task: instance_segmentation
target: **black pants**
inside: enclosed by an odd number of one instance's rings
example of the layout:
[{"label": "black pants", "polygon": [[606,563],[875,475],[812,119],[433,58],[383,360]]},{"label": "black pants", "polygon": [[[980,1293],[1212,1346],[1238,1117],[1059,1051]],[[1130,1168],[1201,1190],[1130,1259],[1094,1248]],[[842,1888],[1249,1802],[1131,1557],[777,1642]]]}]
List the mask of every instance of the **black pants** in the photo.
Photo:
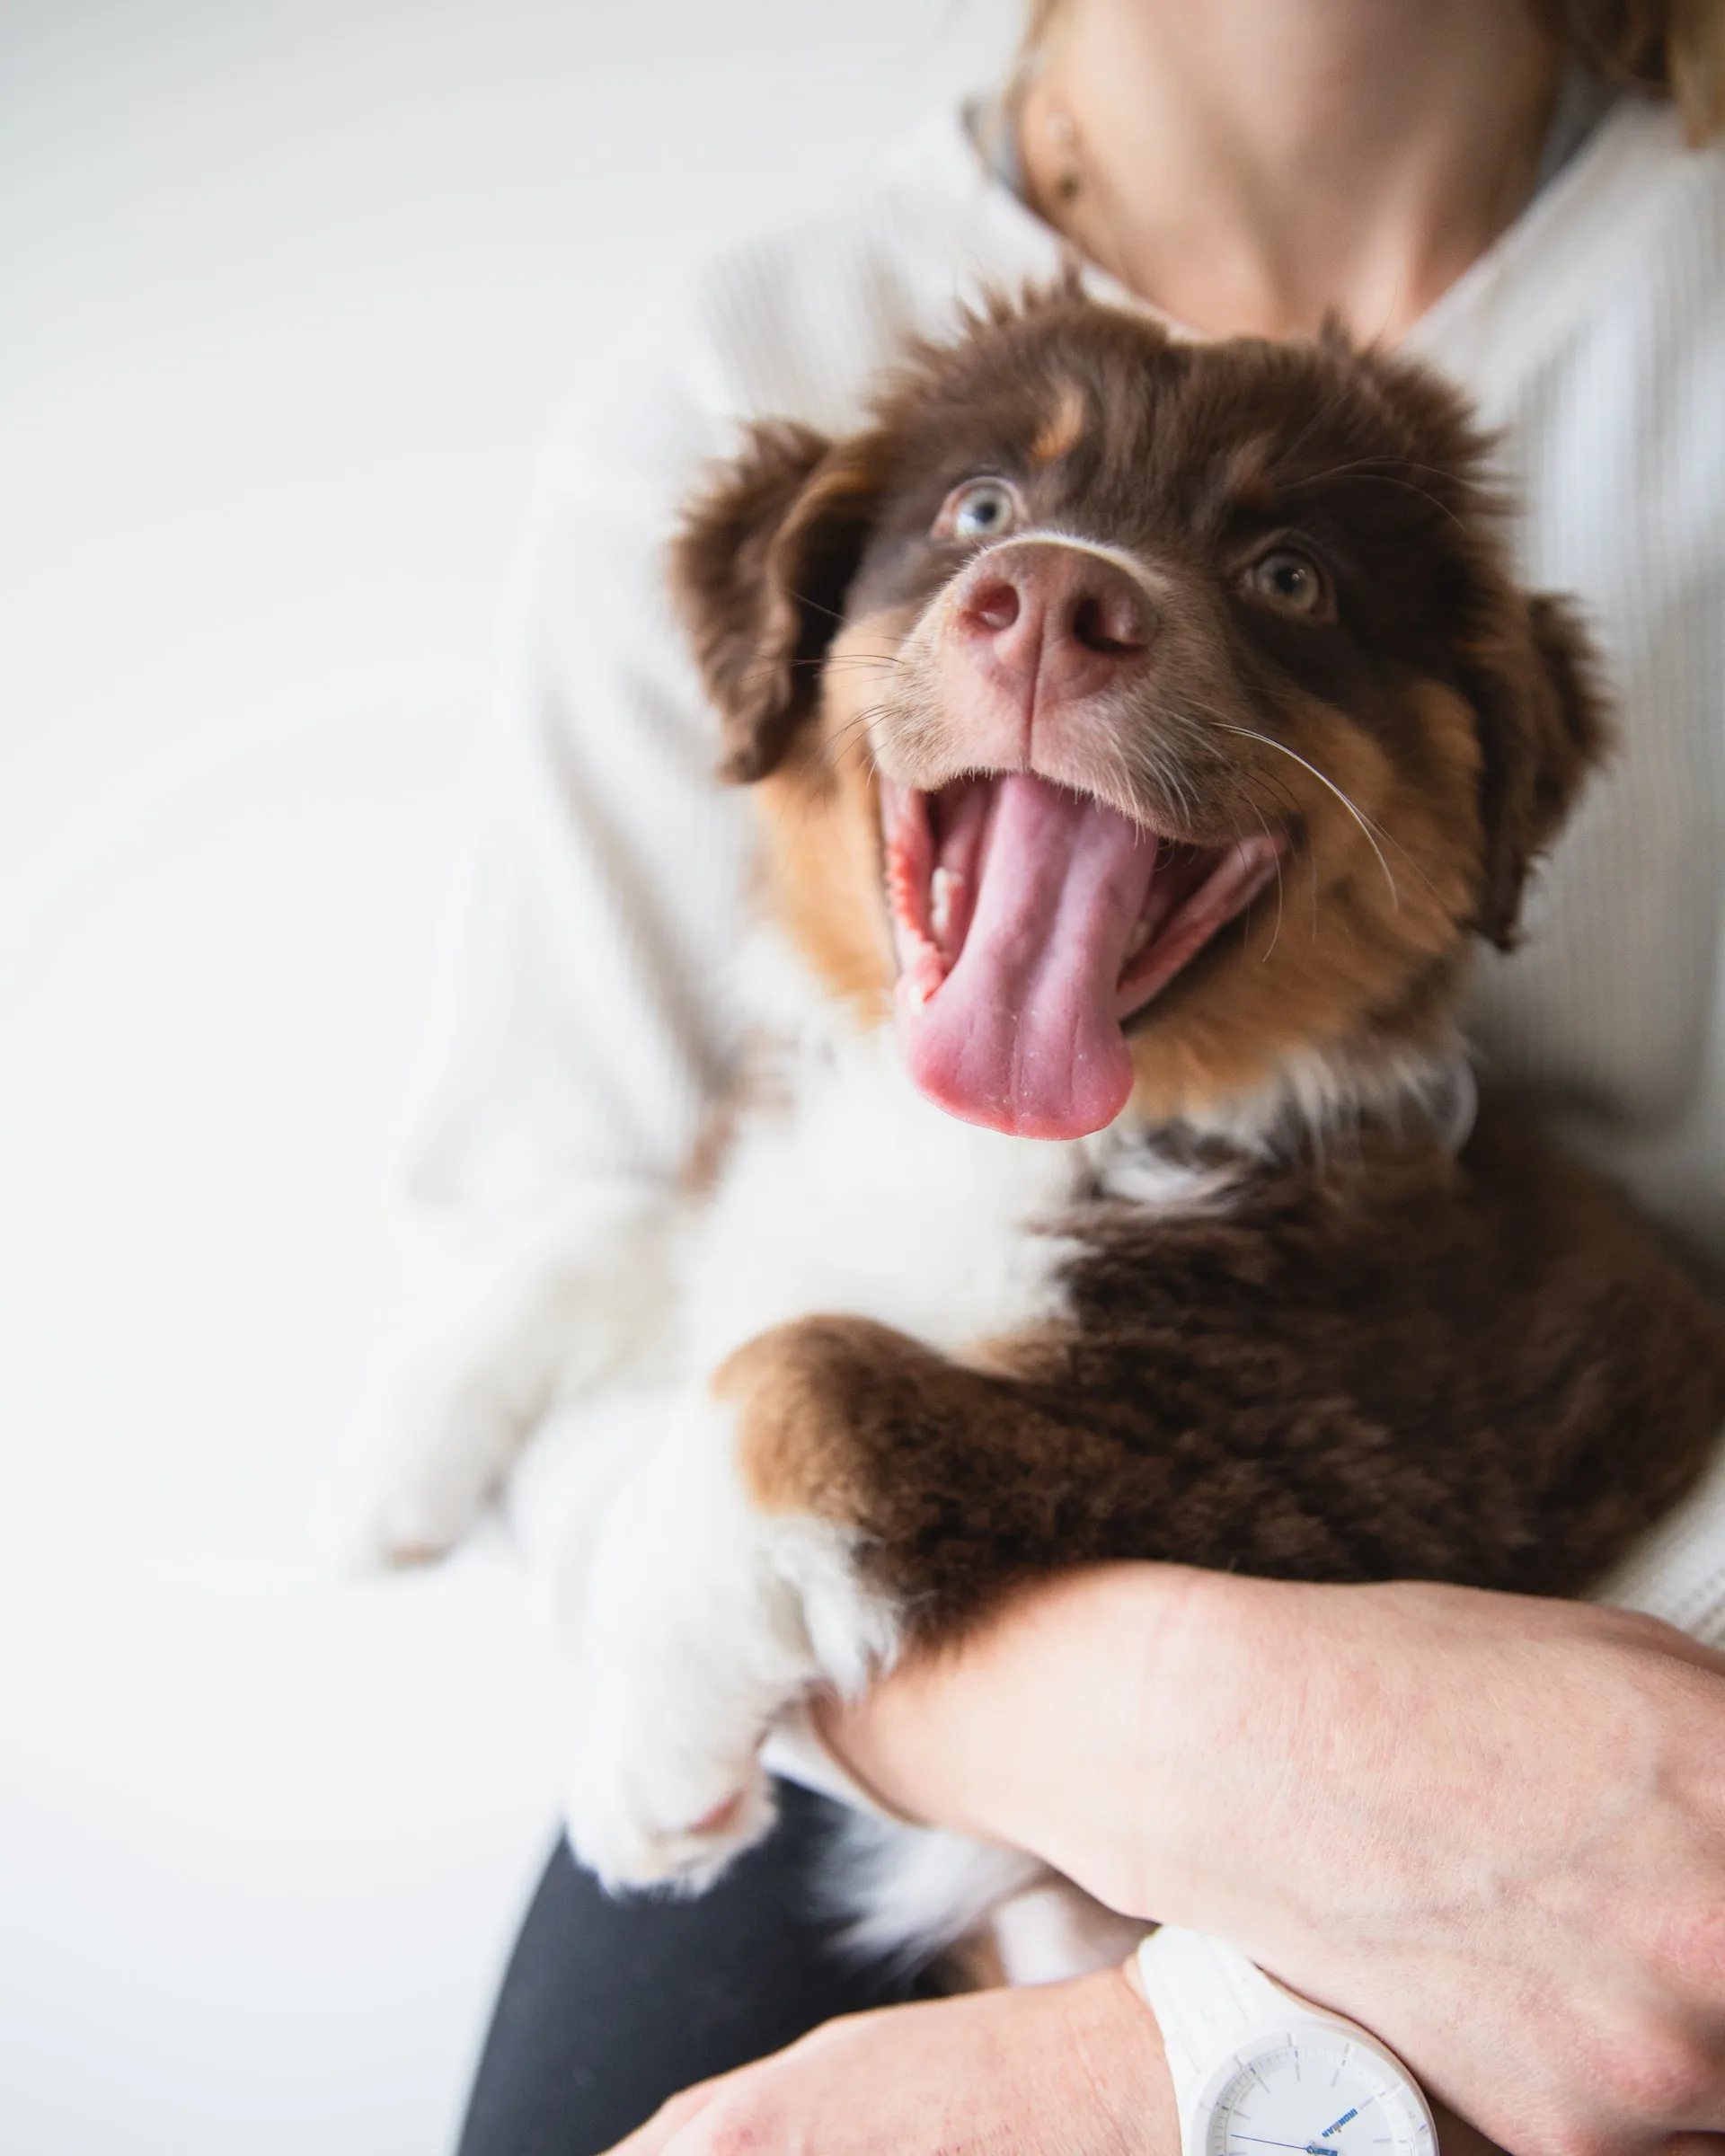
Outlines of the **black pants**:
[{"label": "black pants", "polygon": [[684,2086],[767,2054],[836,2015],[933,1993],[934,1985],[857,1966],[836,1948],[833,1924],[820,1915],[813,1882],[838,1815],[820,1798],[782,1784],[780,1821],[771,1836],[736,1863],[707,1895],[695,1899],[609,1898],[560,1843],[544,1876],[515,1948],[475,2080],[459,2156],[598,2156]]}]

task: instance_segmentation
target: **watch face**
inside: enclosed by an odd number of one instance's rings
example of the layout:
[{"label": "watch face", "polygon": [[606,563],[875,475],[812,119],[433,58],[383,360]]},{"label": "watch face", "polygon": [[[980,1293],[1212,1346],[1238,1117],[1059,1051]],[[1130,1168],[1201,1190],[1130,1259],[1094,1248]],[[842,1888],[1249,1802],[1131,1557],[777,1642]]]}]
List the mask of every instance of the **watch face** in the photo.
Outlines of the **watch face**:
[{"label": "watch face", "polygon": [[1272,2041],[1241,2056],[1243,2062],[1216,2096],[1203,2144],[1207,2156],[1271,2156],[1274,2152],[1295,2152],[1296,2156],[1432,2156],[1432,2138],[1422,2107],[1402,2079],[1359,2043],[1316,2030],[1300,2033],[1298,2042]]}]

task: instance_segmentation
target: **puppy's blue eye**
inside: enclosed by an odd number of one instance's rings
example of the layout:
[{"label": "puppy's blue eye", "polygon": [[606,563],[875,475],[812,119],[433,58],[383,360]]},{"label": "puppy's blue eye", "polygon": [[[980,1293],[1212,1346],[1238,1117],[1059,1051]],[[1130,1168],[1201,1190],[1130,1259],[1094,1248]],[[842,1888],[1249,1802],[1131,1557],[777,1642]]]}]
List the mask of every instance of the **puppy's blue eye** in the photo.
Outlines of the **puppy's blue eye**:
[{"label": "puppy's blue eye", "polygon": [[1310,557],[1295,548],[1280,547],[1264,555],[1245,572],[1244,584],[1255,596],[1288,613],[1310,617],[1327,614],[1330,605],[1329,591],[1322,572]]},{"label": "puppy's blue eye", "polygon": [[1019,520],[1019,506],[1015,491],[1003,480],[986,478],[969,482],[953,490],[943,506],[935,530],[964,541],[988,541],[1010,533]]}]

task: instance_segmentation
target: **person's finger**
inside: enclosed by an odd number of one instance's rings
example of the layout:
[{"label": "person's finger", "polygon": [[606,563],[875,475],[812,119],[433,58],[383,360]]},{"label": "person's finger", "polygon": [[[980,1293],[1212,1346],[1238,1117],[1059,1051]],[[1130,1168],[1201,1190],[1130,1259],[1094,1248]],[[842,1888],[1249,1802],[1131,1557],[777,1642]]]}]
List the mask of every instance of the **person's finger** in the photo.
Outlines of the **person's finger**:
[{"label": "person's finger", "polygon": [[606,2152],[606,2156],[659,2156],[679,2132],[699,2116],[734,2076],[725,2074],[690,2086],[668,2100],[644,2124]]},{"label": "person's finger", "polygon": [[1725,2150],[1725,2132],[1700,2131],[1685,2131],[1670,2136],[1663,2145],[1663,2156],[1721,2156]]}]

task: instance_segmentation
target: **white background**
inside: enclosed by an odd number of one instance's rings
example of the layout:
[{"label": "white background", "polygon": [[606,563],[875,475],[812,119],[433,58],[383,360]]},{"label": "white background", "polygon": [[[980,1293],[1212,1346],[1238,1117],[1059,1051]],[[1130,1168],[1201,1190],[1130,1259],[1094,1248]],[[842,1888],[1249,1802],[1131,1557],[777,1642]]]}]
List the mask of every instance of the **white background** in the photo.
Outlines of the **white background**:
[{"label": "white background", "polygon": [[0,0],[0,2143],[11,2156],[437,2156],[449,2146],[503,1953],[550,1838],[557,1774],[556,1682],[500,1531],[437,1573],[357,1586],[323,1577],[307,1531],[312,1489],[391,1303],[389,1192],[500,594],[534,442],[630,293],[714,241],[842,185],[943,96],[995,74],[1014,27],[1012,0]]}]

